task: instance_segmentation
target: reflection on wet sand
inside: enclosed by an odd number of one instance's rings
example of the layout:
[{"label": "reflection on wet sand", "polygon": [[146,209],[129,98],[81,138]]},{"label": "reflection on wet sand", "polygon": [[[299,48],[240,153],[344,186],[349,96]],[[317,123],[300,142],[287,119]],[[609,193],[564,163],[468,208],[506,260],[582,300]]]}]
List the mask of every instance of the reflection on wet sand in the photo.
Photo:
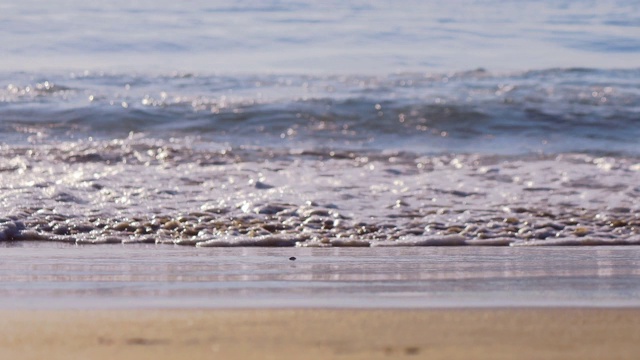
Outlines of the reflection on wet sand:
[{"label": "reflection on wet sand", "polygon": [[[61,304],[97,307],[116,305],[124,302],[137,306],[270,306],[287,305],[310,306],[376,306],[389,307],[450,305],[454,306],[493,305],[634,305],[640,297],[640,247],[491,248],[345,248],[213,248],[201,249],[148,245],[108,246],[108,252],[101,246],[80,247],[66,244],[22,243],[14,247],[4,244],[1,257],[12,261],[0,261],[0,291],[5,307],[23,304]],[[294,262],[288,259],[292,254],[298,259]]]}]

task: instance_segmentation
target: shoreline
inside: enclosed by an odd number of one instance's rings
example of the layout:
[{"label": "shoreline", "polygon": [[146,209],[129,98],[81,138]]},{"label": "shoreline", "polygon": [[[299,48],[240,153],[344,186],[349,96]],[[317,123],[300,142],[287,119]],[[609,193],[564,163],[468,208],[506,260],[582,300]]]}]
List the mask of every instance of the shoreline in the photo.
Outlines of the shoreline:
[{"label": "shoreline", "polygon": [[640,350],[640,308],[529,308],[382,310],[317,309],[210,309],[82,310],[0,310],[0,357],[18,359],[45,358],[53,360],[75,358],[110,359],[147,359],[203,358],[245,359],[249,358],[310,359],[376,359],[381,358],[476,359],[600,359],[605,358],[634,359]]},{"label": "shoreline", "polygon": [[201,248],[134,245],[105,247],[61,245],[43,243],[1,248],[0,271],[0,309],[117,309],[280,308],[338,308],[360,309],[393,308],[416,309],[442,308],[611,307],[635,307],[640,305],[640,286],[637,260],[640,255],[640,247],[601,247],[471,248],[465,247],[365,248]]}]

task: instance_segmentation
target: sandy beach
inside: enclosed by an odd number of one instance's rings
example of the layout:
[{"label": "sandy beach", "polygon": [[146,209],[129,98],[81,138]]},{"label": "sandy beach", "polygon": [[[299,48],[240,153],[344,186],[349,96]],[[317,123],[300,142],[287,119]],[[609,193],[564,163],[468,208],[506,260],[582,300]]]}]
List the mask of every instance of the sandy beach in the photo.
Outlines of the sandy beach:
[{"label": "sandy beach", "polygon": [[456,359],[635,359],[640,351],[640,309],[638,299],[637,247],[571,248],[471,248],[263,249],[201,249],[166,246],[86,246],[26,243],[2,248],[0,271],[0,359],[254,359],[390,359],[401,358]]},{"label": "sandy beach", "polygon": [[636,309],[524,309],[338,310],[164,310],[2,311],[0,323],[0,357],[4,359],[212,359],[216,358],[227,359],[375,359],[404,358],[451,359],[635,359],[640,351],[640,312]]}]

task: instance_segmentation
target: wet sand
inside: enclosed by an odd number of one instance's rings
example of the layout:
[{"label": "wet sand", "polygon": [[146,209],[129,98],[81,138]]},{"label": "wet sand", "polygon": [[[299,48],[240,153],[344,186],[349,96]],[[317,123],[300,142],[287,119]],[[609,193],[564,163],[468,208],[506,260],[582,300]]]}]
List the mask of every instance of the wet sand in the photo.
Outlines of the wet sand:
[{"label": "wet sand", "polygon": [[74,310],[4,311],[0,314],[0,358],[7,359],[209,359],[248,359],[253,358],[276,359],[368,359],[413,358],[438,359],[636,359],[640,349],[640,309],[562,309],[558,308],[536,309],[517,309],[346,310],[219,310]]},{"label": "wet sand", "polygon": [[419,308],[540,307],[640,307],[640,247],[504,247],[494,248],[460,247],[350,248],[197,248],[168,245],[104,245],[80,246],[42,242],[21,243],[0,243],[0,309],[67,309],[179,308],[186,309],[213,308],[339,308],[361,309],[388,308],[414,309]]},{"label": "wet sand", "polygon": [[635,359],[640,351],[640,247],[488,248],[353,248],[321,249],[299,248],[244,248],[226,249],[144,245],[128,246],[80,246],[45,243],[3,243],[0,247],[0,359],[252,359],[379,359],[411,358],[448,359]]}]

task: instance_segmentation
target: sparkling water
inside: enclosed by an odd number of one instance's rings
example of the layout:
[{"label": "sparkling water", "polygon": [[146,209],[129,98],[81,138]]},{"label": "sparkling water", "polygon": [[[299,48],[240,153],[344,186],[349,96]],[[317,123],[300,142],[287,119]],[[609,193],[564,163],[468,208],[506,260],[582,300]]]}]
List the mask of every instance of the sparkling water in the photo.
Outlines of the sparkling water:
[{"label": "sparkling water", "polygon": [[57,2],[25,1],[0,5],[0,241],[34,240],[85,243],[165,243],[202,246],[356,246],[640,244],[640,73],[640,4],[635,1],[493,1],[309,2],[114,1],[103,3],[70,0]]}]

